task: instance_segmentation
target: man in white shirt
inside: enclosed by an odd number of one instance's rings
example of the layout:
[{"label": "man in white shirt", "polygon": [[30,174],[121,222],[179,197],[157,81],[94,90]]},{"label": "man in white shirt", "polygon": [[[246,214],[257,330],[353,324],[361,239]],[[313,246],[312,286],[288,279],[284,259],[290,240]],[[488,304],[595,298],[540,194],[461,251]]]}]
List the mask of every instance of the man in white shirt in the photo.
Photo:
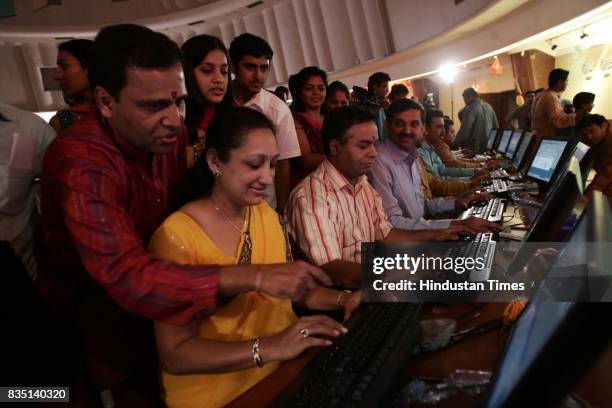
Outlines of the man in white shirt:
[{"label": "man in white shirt", "polygon": [[31,221],[35,211],[35,187],[34,178],[41,176],[42,160],[47,147],[56,135],[54,130],[40,118],[34,114],[0,102],[0,241],[8,241],[30,276],[34,280],[36,276],[37,267],[33,253],[33,227]]},{"label": "man in white shirt", "polygon": [[273,52],[269,45],[264,39],[249,33],[245,33],[235,38],[230,45],[230,54],[231,64],[235,79],[232,83],[232,89],[235,104],[255,109],[265,114],[276,126],[276,136],[279,152],[279,158],[276,165],[275,183],[266,190],[266,199],[271,207],[282,211],[288,199],[290,191],[290,176],[289,159],[301,156],[297,135],[291,113],[287,105],[272,93],[263,88],[269,74]]}]

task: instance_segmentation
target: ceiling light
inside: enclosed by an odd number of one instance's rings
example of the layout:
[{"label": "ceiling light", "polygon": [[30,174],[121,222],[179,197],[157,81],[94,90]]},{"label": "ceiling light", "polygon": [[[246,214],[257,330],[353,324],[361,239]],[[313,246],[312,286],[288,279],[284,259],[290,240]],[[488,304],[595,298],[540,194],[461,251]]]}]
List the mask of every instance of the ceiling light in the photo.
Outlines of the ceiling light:
[{"label": "ceiling light", "polygon": [[558,48],[557,44],[552,44],[551,46],[551,50],[553,50],[553,51]]},{"label": "ceiling light", "polygon": [[580,37],[581,40],[587,37],[588,35],[589,34],[585,32],[584,28],[583,28],[579,37]]},{"label": "ceiling light", "polygon": [[442,65],[439,69],[439,72],[440,76],[444,82],[448,83],[452,83],[454,81],[456,74],[456,66],[453,64],[444,64],[446,65]]}]

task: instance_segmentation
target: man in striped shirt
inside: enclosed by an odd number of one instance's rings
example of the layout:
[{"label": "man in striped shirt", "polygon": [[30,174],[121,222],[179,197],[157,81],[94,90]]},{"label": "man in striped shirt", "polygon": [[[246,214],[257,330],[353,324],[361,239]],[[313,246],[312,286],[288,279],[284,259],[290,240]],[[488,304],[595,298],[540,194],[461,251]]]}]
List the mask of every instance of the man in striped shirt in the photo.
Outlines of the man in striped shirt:
[{"label": "man in striped shirt", "polygon": [[318,168],[298,184],[291,194],[287,208],[290,233],[308,259],[329,274],[336,286],[355,289],[360,286],[361,243],[372,241],[400,242],[437,241],[457,239],[459,233],[469,231],[462,227],[452,227],[441,230],[406,231],[393,228],[386,215],[379,195],[368,182],[366,175],[372,167],[377,155],[376,146],[378,138],[376,126],[369,112],[357,107],[342,107],[329,113],[325,119],[322,130],[324,148],[327,157]]}]

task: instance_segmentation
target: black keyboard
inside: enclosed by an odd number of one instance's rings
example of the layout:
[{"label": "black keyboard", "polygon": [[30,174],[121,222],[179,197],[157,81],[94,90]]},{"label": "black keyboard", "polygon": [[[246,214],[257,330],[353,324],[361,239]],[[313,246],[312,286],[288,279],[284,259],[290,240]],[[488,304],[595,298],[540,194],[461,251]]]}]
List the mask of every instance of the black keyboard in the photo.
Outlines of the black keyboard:
[{"label": "black keyboard", "polygon": [[421,303],[362,303],[346,325],[349,331],[346,335],[336,338],[331,346],[322,349],[315,358],[283,392],[273,406],[298,408],[315,407],[375,407],[392,398],[393,389],[402,385],[402,374],[407,374],[407,365],[420,334],[419,322]]},{"label": "black keyboard", "polygon": [[462,274],[457,273],[452,270],[439,271],[436,275],[438,279],[442,280],[446,279],[453,280],[485,281],[489,278],[495,255],[496,242],[494,241],[492,233],[478,233],[471,242],[463,243],[459,243],[448,250],[444,256],[454,258],[461,257],[474,259],[480,257],[484,259],[485,267],[481,270],[475,269],[466,271]]}]

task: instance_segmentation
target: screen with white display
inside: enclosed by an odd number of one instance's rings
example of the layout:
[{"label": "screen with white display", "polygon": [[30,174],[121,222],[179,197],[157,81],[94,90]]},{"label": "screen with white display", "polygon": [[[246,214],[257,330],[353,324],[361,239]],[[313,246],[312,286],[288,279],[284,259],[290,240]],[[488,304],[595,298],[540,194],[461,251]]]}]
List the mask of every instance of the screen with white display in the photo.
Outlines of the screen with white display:
[{"label": "screen with white display", "polygon": [[505,153],[505,157],[512,159],[519,143],[522,134],[522,130],[515,130],[512,134],[511,138]]},{"label": "screen with white display", "polygon": [[567,140],[556,140],[544,139],[541,142],[535,156],[527,173],[528,176],[545,182],[549,182],[553,175],[566,146],[567,146],[568,142]]},{"label": "screen with white display", "polygon": [[497,150],[500,153],[505,153],[506,150],[510,140],[512,134],[512,130],[508,129],[503,131],[501,139],[499,144]]}]

